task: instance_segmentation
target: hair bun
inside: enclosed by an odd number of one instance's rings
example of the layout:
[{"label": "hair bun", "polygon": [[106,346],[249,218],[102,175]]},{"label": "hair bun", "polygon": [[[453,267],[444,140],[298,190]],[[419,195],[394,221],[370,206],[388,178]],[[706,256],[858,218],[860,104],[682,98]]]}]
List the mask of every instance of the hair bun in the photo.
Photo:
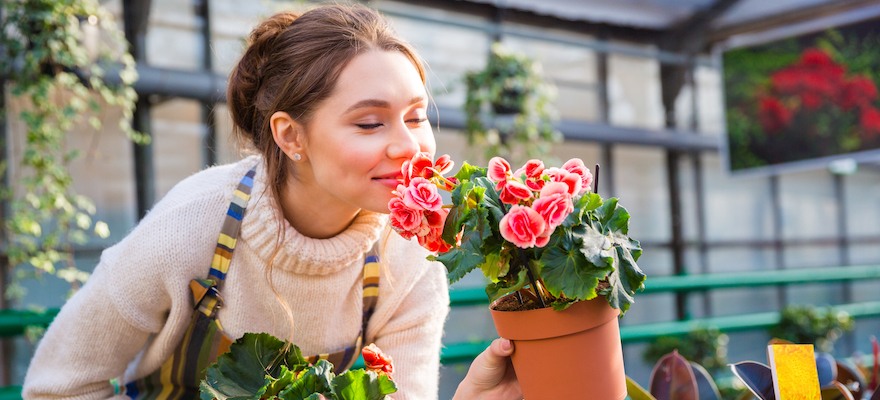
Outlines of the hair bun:
[{"label": "hair bun", "polygon": [[231,72],[228,83],[227,98],[234,123],[250,134],[255,145],[259,146],[259,137],[258,133],[264,121],[259,110],[269,104],[262,104],[258,94],[264,78],[264,66],[272,53],[275,40],[300,17],[298,13],[288,11],[276,14],[265,20],[253,29],[248,37],[247,47],[238,64]]}]

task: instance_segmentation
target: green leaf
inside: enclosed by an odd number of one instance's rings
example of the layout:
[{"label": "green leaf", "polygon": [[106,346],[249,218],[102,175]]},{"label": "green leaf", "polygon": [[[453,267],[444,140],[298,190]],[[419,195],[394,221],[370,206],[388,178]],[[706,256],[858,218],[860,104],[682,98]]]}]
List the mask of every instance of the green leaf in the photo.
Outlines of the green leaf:
[{"label": "green leaf", "polygon": [[522,269],[515,275],[509,275],[501,279],[495,283],[491,283],[486,286],[486,291],[490,304],[496,300],[506,295],[514,292],[524,287],[528,282],[527,269]]},{"label": "green leaf", "polygon": [[296,377],[296,373],[289,370],[286,366],[282,365],[278,378],[271,378],[267,377],[267,384],[263,396],[269,398],[276,396],[289,385]]},{"label": "green leaf", "polygon": [[[576,239],[584,239],[563,232],[559,235],[554,235],[540,259],[542,266],[541,275],[548,290],[553,296],[559,297],[563,295],[570,299],[589,300],[597,296],[596,289],[600,280],[605,278],[612,269],[604,262],[597,264],[590,261],[582,250],[582,246],[576,245]],[[588,228],[585,232],[595,232],[592,228]]]},{"label": "green leaf", "polygon": [[267,388],[268,381],[265,375],[277,376],[280,369],[280,361],[285,359],[285,354],[281,354],[285,343],[266,333],[247,333],[232,344],[229,351],[218,358],[217,362],[208,367],[205,380],[201,383],[201,398],[205,400],[216,399],[220,400],[229,399],[258,399]]},{"label": "green leaf", "polygon": [[464,161],[458,172],[456,173],[455,178],[460,182],[468,181],[481,176],[486,176],[486,169],[484,168],[472,165]]},{"label": "green leaf", "polygon": [[[628,228],[629,214],[625,208],[618,206],[617,199],[611,198],[596,209],[593,227],[586,227],[583,237],[582,251],[591,262],[597,262],[601,259],[614,268],[607,276],[609,287],[600,294],[604,294],[612,307],[620,309],[622,317],[630,307],[633,302],[635,292],[644,288],[644,283],[646,276],[636,263],[642,252],[639,242],[627,236]],[[597,232],[604,236],[600,238]]]},{"label": "green leaf", "polygon": [[656,398],[650,394],[647,390],[642,387],[628,376],[626,376],[626,380],[627,392],[629,398],[633,400],[656,400]]},{"label": "green leaf", "polygon": [[96,235],[100,238],[105,239],[109,237],[110,231],[109,233],[109,228],[106,222],[102,221],[97,221],[95,224],[94,231]]},{"label": "green leaf", "polygon": [[498,282],[500,277],[502,277],[508,273],[510,268],[509,260],[496,252],[486,254],[485,261],[480,266],[483,273],[491,282],[496,283]]},{"label": "green leaf", "polygon": [[450,283],[454,283],[484,262],[485,258],[481,249],[484,239],[491,235],[491,230],[488,222],[486,218],[486,211],[482,209],[476,209],[469,213],[462,225],[464,230],[461,241],[461,245],[435,257],[429,257],[433,260],[441,261],[447,268],[447,276]]},{"label": "green leaf", "polygon": [[383,400],[387,395],[397,392],[396,384],[385,375],[379,375],[374,372],[361,370],[351,370],[339,375],[332,380],[333,391],[338,397],[339,400]]},{"label": "green leaf", "polygon": [[302,375],[292,381],[288,387],[280,392],[278,398],[289,400],[301,400],[307,398],[312,394],[319,393],[323,394],[332,392],[332,381],[334,376],[332,363],[322,359],[317,362],[314,366],[306,369]]}]

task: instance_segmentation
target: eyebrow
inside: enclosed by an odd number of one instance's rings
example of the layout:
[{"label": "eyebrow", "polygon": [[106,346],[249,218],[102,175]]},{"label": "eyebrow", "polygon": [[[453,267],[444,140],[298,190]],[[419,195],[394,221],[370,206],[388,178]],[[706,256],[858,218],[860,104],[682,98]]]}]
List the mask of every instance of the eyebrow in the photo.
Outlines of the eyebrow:
[{"label": "eyebrow", "polygon": [[[374,99],[366,99],[358,102],[353,105],[347,109],[344,113],[348,113],[357,109],[362,108],[372,107],[387,108],[391,108],[390,103],[384,100]],[[408,105],[410,105],[425,101],[427,97],[419,95],[414,97],[410,99]]]}]

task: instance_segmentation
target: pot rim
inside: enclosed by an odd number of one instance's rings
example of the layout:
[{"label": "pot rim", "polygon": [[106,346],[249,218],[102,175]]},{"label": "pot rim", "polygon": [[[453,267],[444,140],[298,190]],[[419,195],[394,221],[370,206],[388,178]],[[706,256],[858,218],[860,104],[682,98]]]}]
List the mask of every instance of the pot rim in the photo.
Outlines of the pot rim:
[{"label": "pot rim", "polygon": [[565,310],[557,311],[550,307],[545,308],[520,311],[499,311],[492,309],[495,302],[490,307],[490,312],[494,321],[497,332],[500,336],[512,340],[538,340],[568,335],[597,327],[617,318],[619,314],[619,310],[612,308],[604,297],[599,296],[593,299],[584,301],[578,301]]}]

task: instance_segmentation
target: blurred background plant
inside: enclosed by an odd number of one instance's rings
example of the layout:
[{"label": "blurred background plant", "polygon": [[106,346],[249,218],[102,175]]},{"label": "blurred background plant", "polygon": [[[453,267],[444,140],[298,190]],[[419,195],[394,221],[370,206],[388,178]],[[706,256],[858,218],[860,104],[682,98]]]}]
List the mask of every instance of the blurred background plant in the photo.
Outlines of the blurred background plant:
[{"label": "blurred background plant", "polygon": [[703,327],[690,331],[686,336],[664,336],[651,343],[644,351],[643,358],[646,362],[653,364],[674,350],[684,358],[697,362],[713,374],[727,368],[727,347],[729,340],[728,336],[716,328],[710,327]]},{"label": "blurred background plant", "polygon": [[481,148],[486,159],[496,156],[500,156],[519,164],[529,158],[547,158],[552,144],[561,142],[562,136],[553,125],[558,116],[552,104],[555,88],[543,80],[540,64],[524,55],[507,50],[499,42],[492,45],[487,64],[483,70],[465,73],[466,95],[464,109],[466,120],[465,133],[472,148]]},{"label": "blurred background plant", "polygon": [[88,279],[88,273],[77,267],[73,254],[73,246],[85,243],[94,235],[104,238],[109,235],[108,224],[94,219],[95,205],[89,198],[75,192],[69,164],[80,155],[68,141],[68,133],[86,123],[97,132],[103,128],[99,110],[107,106],[120,108],[122,116],[118,126],[128,137],[139,142],[146,142],[149,138],[133,130],[131,120],[137,96],[132,86],[137,77],[134,60],[128,52],[127,42],[111,16],[96,0],[8,0],[0,3],[0,28],[4,34],[0,36],[0,76],[4,77],[13,97],[20,99],[22,106],[18,116],[27,131],[14,153],[22,156],[14,167],[4,163],[3,170],[12,184],[4,185],[0,194],[10,210],[4,221],[7,263],[15,271],[5,289],[6,299],[20,300],[25,294],[21,279],[54,276],[69,283],[72,292]]},{"label": "blurred background plant", "polygon": [[829,307],[818,307],[810,305],[788,305],[782,311],[779,323],[771,327],[768,332],[772,337],[800,344],[814,344],[817,351],[830,353],[833,349],[834,343],[844,333],[854,329],[854,319],[844,311],[837,311]]}]

